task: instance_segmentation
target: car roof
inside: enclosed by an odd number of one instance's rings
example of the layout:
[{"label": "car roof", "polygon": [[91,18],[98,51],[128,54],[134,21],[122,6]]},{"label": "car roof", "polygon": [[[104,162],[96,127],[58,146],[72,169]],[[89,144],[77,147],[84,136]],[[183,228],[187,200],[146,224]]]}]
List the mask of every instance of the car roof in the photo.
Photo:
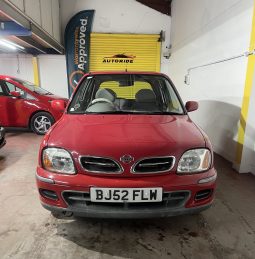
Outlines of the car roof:
[{"label": "car roof", "polygon": [[19,79],[17,77],[6,75],[0,75],[0,79],[4,79],[8,78],[12,80]]},{"label": "car roof", "polygon": [[0,75],[1,80],[2,79],[9,78],[14,79],[15,77],[14,76]]},{"label": "car roof", "polygon": [[[140,71],[91,71],[93,72],[85,73],[85,75],[92,75],[109,74],[140,74],[153,75],[157,75],[166,76],[165,74],[157,72]],[[13,76],[5,75],[1,75],[0,73],[0,79],[2,79],[9,78],[14,80],[17,79],[22,80],[18,78]]]},{"label": "car roof", "polygon": [[[120,74],[133,75],[137,74],[137,75],[141,74],[146,75],[155,75],[167,77],[165,74],[157,72],[141,71],[91,71],[93,72],[85,73],[83,77],[83,78],[89,75],[113,75]],[[13,76],[5,75],[1,75],[0,73],[0,79],[4,79],[8,78],[15,81],[16,80],[22,80],[18,78]]]}]

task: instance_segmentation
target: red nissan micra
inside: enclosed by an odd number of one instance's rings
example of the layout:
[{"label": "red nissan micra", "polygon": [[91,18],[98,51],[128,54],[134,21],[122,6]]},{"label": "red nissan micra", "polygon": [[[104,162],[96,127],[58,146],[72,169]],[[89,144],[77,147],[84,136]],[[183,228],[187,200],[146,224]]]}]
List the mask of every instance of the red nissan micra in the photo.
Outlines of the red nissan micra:
[{"label": "red nissan micra", "polygon": [[36,133],[41,135],[45,134],[54,123],[56,121],[62,116],[64,109],[63,111],[57,110],[52,109],[51,102],[52,100],[61,99],[67,103],[67,99],[56,96],[49,92],[41,88],[36,86],[29,82],[12,77],[0,75],[0,124],[5,127],[9,127],[30,128]]},{"label": "red nissan micra", "polygon": [[[41,145],[36,176],[39,193],[42,205],[55,215],[60,214],[68,216],[73,215],[89,217],[124,218],[166,217],[176,215],[197,213],[210,207],[213,200],[216,179],[217,175],[213,165],[213,153],[211,144],[205,133],[190,120],[188,113],[198,108],[198,104],[194,102],[188,102],[184,106],[173,84],[167,76],[159,73],[127,72],[98,72],[85,75],[77,87],[63,116],[50,130],[45,136]],[[60,100],[51,102],[53,107],[60,110],[64,108],[64,102]]]}]

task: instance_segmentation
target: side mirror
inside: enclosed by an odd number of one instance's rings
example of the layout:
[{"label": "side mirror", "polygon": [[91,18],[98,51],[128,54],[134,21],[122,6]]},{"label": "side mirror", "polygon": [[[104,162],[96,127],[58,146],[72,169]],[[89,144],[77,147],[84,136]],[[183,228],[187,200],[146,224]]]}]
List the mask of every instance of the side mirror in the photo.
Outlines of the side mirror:
[{"label": "side mirror", "polygon": [[64,111],[66,107],[66,102],[63,100],[52,100],[51,102],[51,106],[54,110],[64,112]]},{"label": "side mirror", "polygon": [[189,112],[191,112],[197,110],[199,105],[198,106],[198,102],[194,101],[188,101],[185,105],[186,110]]},{"label": "side mirror", "polygon": [[10,95],[14,97],[19,98],[21,97],[21,93],[18,91],[12,91],[11,90]]}]

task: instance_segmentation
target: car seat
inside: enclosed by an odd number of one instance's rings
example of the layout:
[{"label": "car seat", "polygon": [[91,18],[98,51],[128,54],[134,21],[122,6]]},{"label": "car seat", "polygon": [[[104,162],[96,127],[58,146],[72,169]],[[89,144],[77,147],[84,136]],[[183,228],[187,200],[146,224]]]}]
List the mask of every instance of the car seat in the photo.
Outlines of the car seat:
[{"label": "car seat", "polygon": [[152,90],[148,89],[142,89],[137,92],[135,97],[136,101],[134,107],[134,109],[140,111],[140,110],[145,111],[158,111],[159,109],[157,103],[155,94]]},{"label": "car seat", "polygon": [[112,89],[106,89],[102,88],[100,89],[96,92],[95,99],[105,99],[113,103],[114,103],[114,102],[116,98],[116,93],[115,95],[112,93],[113,91],[112,92],[108,91]]}]

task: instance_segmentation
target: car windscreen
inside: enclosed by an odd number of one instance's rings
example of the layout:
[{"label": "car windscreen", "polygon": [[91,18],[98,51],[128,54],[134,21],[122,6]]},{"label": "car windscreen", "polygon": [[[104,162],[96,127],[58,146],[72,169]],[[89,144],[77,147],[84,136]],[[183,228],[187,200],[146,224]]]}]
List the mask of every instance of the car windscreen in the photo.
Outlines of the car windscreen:
[{"label": "car windscreen", "polygon": [[30,82],[18,79],[14,78],[16,79],[12,79],[15,81],[20,84],[21,84],[27,88],[31,91],[32,91],[41,95],[51,95],[53,94],[48,91],[38,86],[37,86]]},{"label": "car windscreen", "polygon": [[184,114],[184,111],[181,102],[169,80],[163,76],[157,75],[149,75],[137,74],[133,75],[127,74],[106,74],[104,75],[92,75],[85,78],[78,87],[78,88],[68,108],[68,113],[73,114],[180,114]]}]

